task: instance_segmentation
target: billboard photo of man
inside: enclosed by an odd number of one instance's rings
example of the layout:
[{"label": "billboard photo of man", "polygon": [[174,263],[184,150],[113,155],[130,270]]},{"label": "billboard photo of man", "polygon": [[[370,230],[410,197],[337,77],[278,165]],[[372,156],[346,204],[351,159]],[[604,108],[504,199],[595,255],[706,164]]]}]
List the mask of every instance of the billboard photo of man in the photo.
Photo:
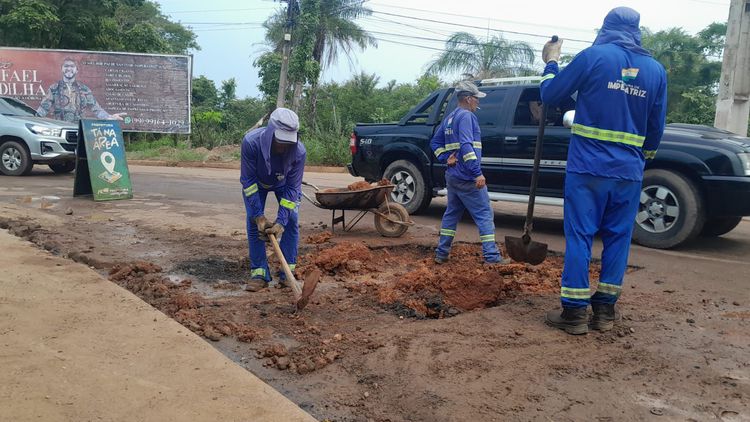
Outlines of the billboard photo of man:
[{"label": "billboard photo of man", "polygon": [[41,117],[47,117],[70,122],[77,122],[83,118],[93,116],[99,119],[122,120],[127,113],[118,113],[110,114],[99,105],[90,88],[75,79],[78,72],[76,61],[68,57],[63,60],[62,67],[62,79],[52,84],[36,111],[37,115]]}]

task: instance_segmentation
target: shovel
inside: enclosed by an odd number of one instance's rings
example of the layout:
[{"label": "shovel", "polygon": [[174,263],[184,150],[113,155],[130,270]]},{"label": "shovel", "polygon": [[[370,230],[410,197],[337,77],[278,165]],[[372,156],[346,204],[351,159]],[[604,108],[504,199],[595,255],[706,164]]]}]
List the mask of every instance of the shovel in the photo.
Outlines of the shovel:
[{"label": "shovel", "polygon": [[543,140],[546,123],[547,105],[542,106],[536,143],[527,213],[522,236],[518,237],[506,236],[505,241],[506,249],[509,255],[514,261],[521,262],[526,262],[533,265],[537,265],[541,263],[546,259],[548,248],[547,244],[531,240],[532,222],[539,171]]},{"label": "shovel", "polygon": [[294,276],[281,250],[275,234],[267,234],[275,251],[277,258],[280,262],[285,273],[286,279],[291,286],[294,294],[295,303],[297,312],[301,311],[308,303],[310,298],[314,291],[322,274],[320,270],[315,269],[305,277],[304,285],[302,287]]}]

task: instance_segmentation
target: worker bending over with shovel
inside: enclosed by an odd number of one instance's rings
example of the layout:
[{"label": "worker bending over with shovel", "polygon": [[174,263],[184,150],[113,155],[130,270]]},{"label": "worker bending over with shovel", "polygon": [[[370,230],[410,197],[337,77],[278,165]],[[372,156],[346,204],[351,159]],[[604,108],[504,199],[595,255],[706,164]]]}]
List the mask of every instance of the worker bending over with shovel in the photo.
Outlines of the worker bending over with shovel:
[{"label": "worker bending over with shovel", "polygon": [[447,262],[458,223],[463,215],[464,211],[468,210],[479,230],[484,260],[488,264],[498,263],[509,264],[511,259],[503,259],[495,241],[494,213],[491,207],[486,181],[481,170],[481,135],[477,117],[474,113],[479,107],[479,99],[486,96],[472,82],[462,81],[457,84],[455,91],[458,101],[457,108],[446,116],[431,140],[431,148],[438,160],[448,166],[445,175],[447,189],[448,203],[442,219],[438,246],[436,251],[435,262],[441,264]]},{"label": "worker bending over with shovel", "polygon": [[[618,7],[609,12],[592,46],[583,50],[561,72],[558,67],[562,40],[546,43],[542,57],[546,64],[541,83],[541,98],[546,105],[554,105],[577,92],[575,115],[568,152],[564,196],[564,227],[566,246],[561,292],[562,311],[550,311],[545,322],[570,334],[585,334],[589,328],[587,308],[590,303],[593,311],[590,328],[604,331],[612,329],[616,317],[615,306],[622,289],[635,217],[638,210],[645,160],[654,157],[664,130],[666,106],[666,71],[642,46],[638,12],[626,7]],[[589,268],[593,238],[597,233],[601,236],[603,247],[598,288],[592,296],[589,290]]]},{"label": "worker bending over with shovel", "polygon": [[[246,223],[251,265],[251,279],[245,288],[250,291],[257,291],[266,287],[272,278],[268,266],[264,241],[269,241],[268,235],[281,236],[280,247],[291,270],[294,271],[297,256],[299,235],[298,215],[301,195],[301,186],[306,158],[305,146],[298,140],[299,118],[293,111],[285,108],[278,108],[271,113],[267,127],[251,130],[244,137],[241,147],[241,179],[246,215]],[[279,203],[276,221],[272,223],[264,216],[266,198],[269,192],[273,192]],[[279,271],[281,283],[285,280],[284,273]]]}]

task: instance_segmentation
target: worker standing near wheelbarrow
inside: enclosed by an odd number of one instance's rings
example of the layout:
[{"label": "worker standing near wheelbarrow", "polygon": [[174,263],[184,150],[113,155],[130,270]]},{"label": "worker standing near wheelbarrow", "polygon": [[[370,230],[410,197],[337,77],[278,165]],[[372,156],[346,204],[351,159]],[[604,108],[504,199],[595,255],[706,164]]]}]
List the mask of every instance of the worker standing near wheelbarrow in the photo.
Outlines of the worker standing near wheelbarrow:
[{"label": "worker standing near wheelbarrow", "polygon": [[[272,279],[266,256],[265,242],[270,234],[281,238],[279,244],[284,257],[293,272],[297,256],[299,236],[299,207],[301,195],[301,186],[306,158],[306,149],[298,139],[299,119],[297,114],[287,108],[278,108],[271,113],[268,125],[248,132],[243,139],[241,147],[241,179],[246,215],[246,223],[251,265],[251,280],[247,283],[246,290],[255,291],[265,288]],[[264,215],[266,199],[269,192],[273,192],[279,202],[278,212],[275,222],[271,223]],[[280,271],[280,280],[285,280],[284,273]]]},{"label": "worker standing near wheelbarrow", "polygon": [[510,258],[503,259],[495,241],[494,213],[491,207],[486,181],[481,170],[481,133],[477,118],[474,112],[478,109],[479,99],[485,96],[472,82],[462,81],[457,84],[455,91],[458,101],[458,107],[446,116],[433,137],[430,145],[438,161],[448,166],[445,175],[447,189],[448,203],[442,219],[439,240],[434,261],[439,264],[447,263],[458,223],[466,209],[478,227],[485,263],[510,263]]}]

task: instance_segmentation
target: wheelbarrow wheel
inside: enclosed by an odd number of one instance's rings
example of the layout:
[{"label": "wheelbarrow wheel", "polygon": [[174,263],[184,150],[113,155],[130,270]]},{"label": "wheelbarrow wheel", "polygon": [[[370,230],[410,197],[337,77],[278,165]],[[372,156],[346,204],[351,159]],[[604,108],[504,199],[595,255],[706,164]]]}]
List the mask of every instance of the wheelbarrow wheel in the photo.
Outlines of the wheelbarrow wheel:
[{"label": "wheelbarrow wheel", "polygon": [[407,230],[409,225],[396,223],[387,219],[403,222],[409,222],[409,215],[406,209],[402,205],[391,202],[380,206],[378,211],[388,217],[388,218],[375,214],[374,222],[377,231],[384,237],[401,237]]}]

